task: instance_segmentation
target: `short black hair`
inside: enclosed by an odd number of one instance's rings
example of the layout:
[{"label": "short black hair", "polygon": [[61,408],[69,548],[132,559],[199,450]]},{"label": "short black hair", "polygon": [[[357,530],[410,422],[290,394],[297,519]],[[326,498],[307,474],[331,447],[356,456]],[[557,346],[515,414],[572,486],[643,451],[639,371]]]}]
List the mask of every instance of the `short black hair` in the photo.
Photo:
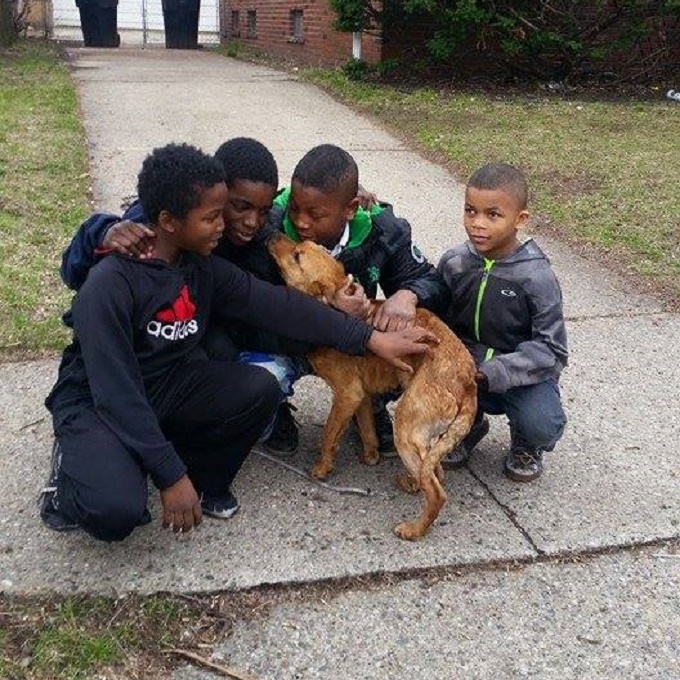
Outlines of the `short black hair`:
[{"label": "short black hair", "polygon": [[358,189],[358,180],[359,176],[357,164],[348,152],[337,146],[329,144],[324,144],[313,148],[299,161],[292,175],[292,180],[297,181],[304,186],[316,189],[325,194],[342,193],[342,198],[348,202],[356,196]]},{"label": "short black hair", "polygon": [[502,190],[510,194],[517,203],[520,210],[526,209],[528,201],[528,187],[523,173],[512,165],[504,163],[492,163],[484,166],[475,171],[467,182],[467,186],[483,190]]},{"label": "short black hair", "polygon": [[224,169],[225,179],[228,187],[232,187],[237,180],[246,180],[261,183],[278,188],[278,170],[276,162],[272,154],[266,146],[255,139],[244,137],[236,137],[222,144],[215,153],[215,157],[222,165]]},{"label": "short black hair", "polygon": [[147,218],[151,224],[156,224],[161,211],[165,210],[175,217],[182,218],[192,209],[199,205],[202,191],[224,181],[223,169],[216,160],[192,145],[171,143],[163,147],[156,148],[145,159],[138,177],[138,196]]}]

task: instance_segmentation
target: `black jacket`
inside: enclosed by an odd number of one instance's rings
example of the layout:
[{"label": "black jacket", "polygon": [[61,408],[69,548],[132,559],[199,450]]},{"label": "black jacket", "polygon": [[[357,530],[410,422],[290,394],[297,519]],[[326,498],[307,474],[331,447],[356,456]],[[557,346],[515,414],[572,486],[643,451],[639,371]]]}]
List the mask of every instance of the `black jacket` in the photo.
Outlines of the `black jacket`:
[{"label": "black jacket", "polygon": [[[442,314],[446,309],[450,300],[450,294],[445,282],[437,270],[424,256],[412,240],[411,227],[407,220],[395,216],[389,203],[373,207],[370,213],[360,208],[350,224],[350,241],[337,258],[344,266],[347,273],[352,275],[363,287],[369,298],[377,298],[378,285],[387,298],[401,289],[411,290],[418,298],[418,304],[437,314]],[[286,189],[277,196],[274,206],[270,212],[269,224],[299,242],[300,238],[287,215],[287,208],[290,190]]]}]

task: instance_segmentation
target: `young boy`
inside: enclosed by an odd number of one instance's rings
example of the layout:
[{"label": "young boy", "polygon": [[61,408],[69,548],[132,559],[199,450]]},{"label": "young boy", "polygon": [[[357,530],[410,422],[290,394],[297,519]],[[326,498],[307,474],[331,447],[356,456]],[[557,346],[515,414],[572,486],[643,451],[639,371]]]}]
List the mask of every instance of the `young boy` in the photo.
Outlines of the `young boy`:
[{"label": "young boy", "polygon": [[476,171],[466,186],[464,224],[469,241],[444,253],[438,267],[452,293],[452,302],[445,319],[469,349],[478,365],[479,408],[476,420],[465,441],[443,461],[444,468],[464,465],[473,449],[488,432],[489,426],[485,413],[508,416],[511,435],[511,448],[505,459],[504,472],[510,479],[522,482],[533,481],[543,472],[543,451],[551,451],[562,435],[566,422],[558,385],[559,374],[567,364],[567,341],[563,315],[561,290],[547,258],[532,239],[520,243],[518,232],[528,221],[526,181],[518,169],[506,164],[489,164]]},{"label": "young boy", "polygon": [[292,290],[264,283],[223,259],[210,257],[224,231],[223,211],[228,195],[220,164],[194,147],[174,144],[155,150],[144,162],[138,181],[139,200],[154,232],[153,249],[143,260],[114,254],[93,267],[71,306],[74,342],[65,350],[56,384],[45,402],[52,414],[56,438],[49,488],[42,498],[41,515],[46,524],[57,531],[80,527],[96,538],[107,541],[122,540],[147,519],[147,474],[160,491],[164,526],[181,533],[201,523],[203,513],[216,518],[230,518],[239,508],[230,484],[273,414],[279,399],[278,385],[269,373],[260,368],[227,361],[210,361],[201,345],[209,317],[239,319],[297,339],[355,354],[369,350],[400,365],[400,355],[427,351],[424,342],[434,338],[418,328],[408,333],[382,333]]},{"label": "young boy", "polygon": [[[410,224],[405,220],[396,217],[390,205],[377,203],[368,211],[360,207],[357,195],[359,175],[356,163],[350,154],[337,146],[326,144],[313,148],[300,160],[294,171],[290,188],[280,193],[274,201],[269,223],[296,241],[311,240],[325,246],[342,264],[368,298],[376,298],[379,285],[387,299],[372,324],[380,330],[408,328],[414,323],[417,304],[437,313],[443,313],[449,301],[449,291],[435,267],[426,260],[412,240]],[[272,438],[280,452],[297,449],[297,431],[285,401],[279,408]],[[386,453],[394,449],[391,421],[382,397],[373,401],[380,452]],[[354,301],[343,301],[345,311],[359,315],[368,311],[360,298]]]}]

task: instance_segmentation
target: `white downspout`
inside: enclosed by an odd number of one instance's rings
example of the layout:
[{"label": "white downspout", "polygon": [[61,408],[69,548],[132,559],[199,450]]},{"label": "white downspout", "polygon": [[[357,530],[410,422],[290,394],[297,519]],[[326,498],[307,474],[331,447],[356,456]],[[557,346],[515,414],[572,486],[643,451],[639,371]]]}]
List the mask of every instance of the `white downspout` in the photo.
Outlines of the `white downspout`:
[{"label": "white downspout", "polygon": [[362,34],[359,30],[352,33],[352,55],[353,59],[357,60],[361,60],[362,56]]}]

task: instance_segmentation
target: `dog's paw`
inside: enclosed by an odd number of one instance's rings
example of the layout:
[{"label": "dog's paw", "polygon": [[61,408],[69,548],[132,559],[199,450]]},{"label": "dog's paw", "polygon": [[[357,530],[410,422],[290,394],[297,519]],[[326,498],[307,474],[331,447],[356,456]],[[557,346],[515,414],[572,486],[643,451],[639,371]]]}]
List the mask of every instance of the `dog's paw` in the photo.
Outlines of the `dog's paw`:
[{"label": "dog's paw", "polygon": [[311,474],[315,479],[324,480],[333,472],[333,465],[325,463],[324,461],[318,461],[312,469]]},{"label": "dog's paw", "polygon": [[395,535],[401,539],[405,540],[414,541],[422,537],[423,533],[413,522],[402,522],[395,527],[394,530]]},{"label": "dog's paw", "polygon": [[420,490],[418,481],[411,475],[408,473],[404,472],[397,475],[396,479],[396,483],[399,488],[407,493],[412,494],[417,494]]},{"label": "dog's paw", "polygon": [[360,459],[363,464],[371,466],[377,465],[380,461],[380,455],[376,449],[369,451],[362,451],[360,454]]}]

